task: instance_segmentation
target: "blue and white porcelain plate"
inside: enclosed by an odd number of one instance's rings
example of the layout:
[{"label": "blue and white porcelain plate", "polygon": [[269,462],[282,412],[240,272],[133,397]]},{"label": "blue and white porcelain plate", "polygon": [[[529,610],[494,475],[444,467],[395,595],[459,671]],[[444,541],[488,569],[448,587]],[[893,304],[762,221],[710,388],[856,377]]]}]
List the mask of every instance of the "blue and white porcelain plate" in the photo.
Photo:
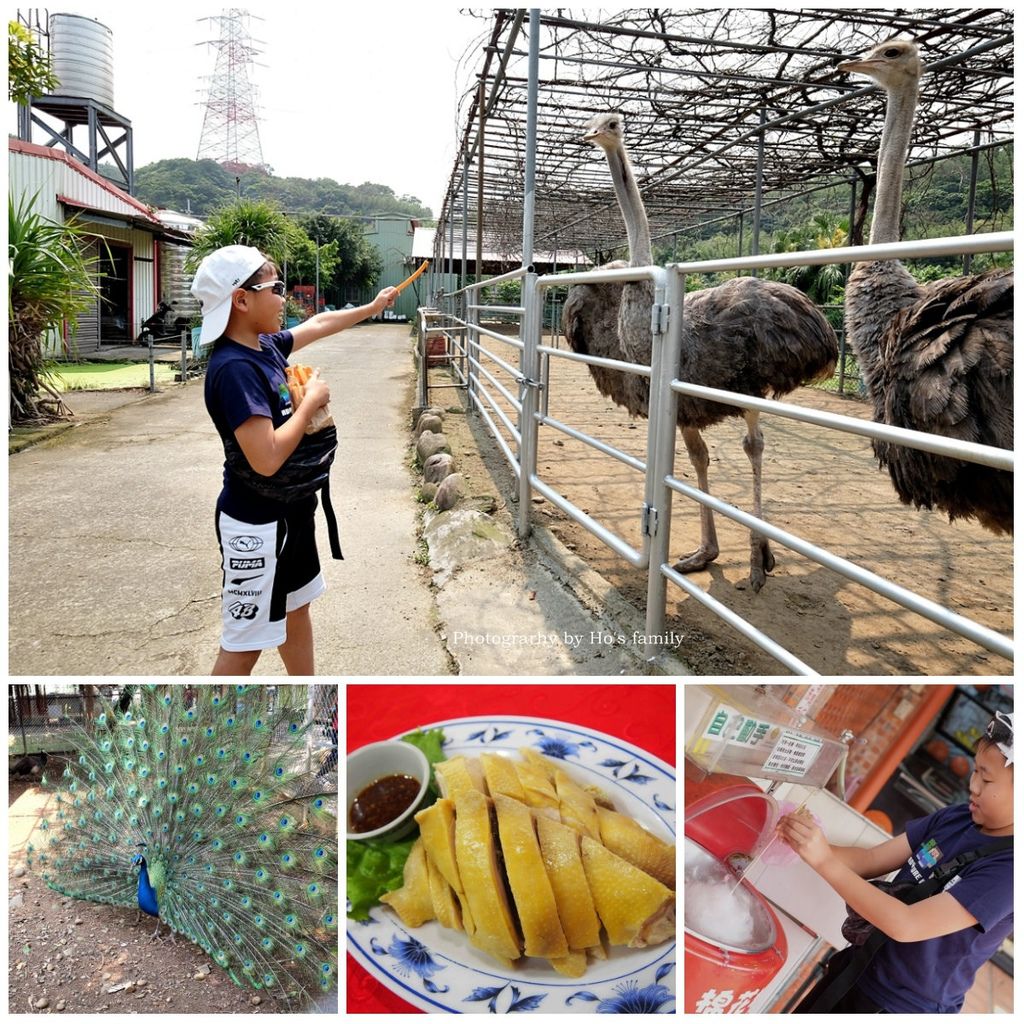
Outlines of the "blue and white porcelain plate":
[{"label": "blue and white porcelain plate", "polygon": [[[464,934],[430,922],[416,929],[406,929],[391,908],[378,904],[366,922],[348,921],[348,951],[379,981],[409,1003],[427,1012],[473,1013],[675,1013],[675,941],[644,949],[612,947],[608,961],[589,963],[583,978],[571,979],[559,975],[543,960],[524,958],[508,971],[472,946]],[[564,763],[571,776],[582,784],[596,784],[609,795],[617,808],[669,842],[675,840],[675,770],[659,759],[622,740],[592,730],[553,720],[513,716],[454,719],[421,727],[444,729],[446,756],[477,755],[483,750],[518,757],[518,749],[528,746]]]}]

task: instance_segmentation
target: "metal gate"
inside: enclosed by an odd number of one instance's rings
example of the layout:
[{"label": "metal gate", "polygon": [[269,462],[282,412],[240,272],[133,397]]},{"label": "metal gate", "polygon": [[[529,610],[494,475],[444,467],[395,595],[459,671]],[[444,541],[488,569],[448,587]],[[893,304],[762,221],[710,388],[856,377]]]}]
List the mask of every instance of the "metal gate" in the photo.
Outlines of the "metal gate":
[{"label": "metal gate", "polygon": [[[1014,461],[1010,451],[709,388],[677,379],[686,279],[691,274],[858,262],[872,260],[1013,251],[1012,232],[678,264],[540,276],[525,269],[472,285],[443,297],[444,309],[420,310],[420,399],[428,404],[428,365],[424,340],[430,325],[447,329],[455,355],[452,385],[466,390],[470,407],[480,414],[516,476],[519,493],[518,527],[521,538],[530,535],[533,493],[544,497],[638,569],[647,569],[646,649],[655,653],[665,632],[667,584],[673,583],[797,675],[818,675],[815,670],[669,565],[672,495],[679,494],[771,539],[1010,661],[1015,657],[1012,639],[684,482],[674,475],[677,395],[690,395],[1010,471]],[[547,289],[564,285],[646,280],[654,283],[651,366],[579,355],[541,343],[541,313]],[[639,459],[546,414],[550,364],[552,358],[573,360],[650,378],[650,407],[646,460]],[[644,476],[644,499],[641,512],[641,547],[635,547],[568,499],[538,474],[536,437],[541,426],[554,429],[634,468]],[[523,306],[487,306],[479,301],[483,288],[513,278],[523,281]],[[480,325],[483,311],[510,313],[521,319],[520,332],[510,337]],[[498,403],[499,395],[515,410],[515,422]],[[516,388],[515,394],[498,378],[501,372]]]}]

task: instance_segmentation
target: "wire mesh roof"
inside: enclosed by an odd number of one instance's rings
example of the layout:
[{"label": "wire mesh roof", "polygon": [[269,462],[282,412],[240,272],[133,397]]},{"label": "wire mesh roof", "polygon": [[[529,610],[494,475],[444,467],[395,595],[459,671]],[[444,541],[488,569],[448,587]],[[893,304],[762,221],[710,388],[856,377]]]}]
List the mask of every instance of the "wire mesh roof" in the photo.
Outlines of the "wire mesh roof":
[{"label": "wire mesh roof", "polygon": [[[759,141],[763,131],[761,196],[783,197],[871,172],[884,118],[885,93],[861,79],[836,72],[836,64],[895,36],[916,40],[927,66],[909,161],[929,161],[969,149],[978,137],[982,146],[1004,145],[1013,138],[1013,13],[1007,9],[800,10],[722,9],[708,10],[544,11],[540,14],[535,246],[603,254],[625,240],[603,153],[582,141],[582,124],[597,112],[623,112],[627,144],[655,239],[750,207],[757,192]],[[491,11],[491,36],[476,69],[484,100],[482,204],[487,247],[512,254],[521,251],[523,177],[526,157],[528,16],[524,10]],[[474,235],[478,208],[480,88],[474,87],[463,97],[459,114],[462,139],[439,222],[439,238],[453,221],[458,240],[466,201],[470,234]],[[470,156],[466,181],[463,174],[464,153]]]}]

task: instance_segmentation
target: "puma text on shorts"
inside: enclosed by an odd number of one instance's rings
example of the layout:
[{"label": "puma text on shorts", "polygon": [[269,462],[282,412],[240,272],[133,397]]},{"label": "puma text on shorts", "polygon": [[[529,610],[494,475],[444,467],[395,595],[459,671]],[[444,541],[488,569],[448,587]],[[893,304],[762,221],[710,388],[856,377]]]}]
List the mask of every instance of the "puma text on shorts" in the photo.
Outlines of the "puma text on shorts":
[{"label": "puma text on shorts", "polygon": [[262,650],[279,646],[286,641],[286,615],[319,597],[326,588],[319,564],[311,513],[304,510],[300,517],[286,517],[263,525],[244,523],[219,510],[216,522],[222,557],[223,577],[221,647],[232,652]]}]

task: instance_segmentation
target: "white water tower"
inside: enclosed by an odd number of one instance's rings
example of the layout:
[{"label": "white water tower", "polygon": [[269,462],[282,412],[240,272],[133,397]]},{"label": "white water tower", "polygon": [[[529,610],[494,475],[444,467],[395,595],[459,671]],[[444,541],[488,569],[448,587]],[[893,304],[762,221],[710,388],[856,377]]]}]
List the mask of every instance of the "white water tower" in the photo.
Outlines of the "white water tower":
[{"label": "white water tower", "polygon": [[133,147],[131,122],[114,110],[113,55],[113,35],[110,29],[95,19],[71,13],[54,13],[43,23],[37,10],[18,18],[34,32],[40,47],[48,52],[59,84],[49,95],[32,98],[31,104],[19,107],[18,125],[19,139],[65,150],[75,159],[108,178],[129,193],[134,191]]}]

